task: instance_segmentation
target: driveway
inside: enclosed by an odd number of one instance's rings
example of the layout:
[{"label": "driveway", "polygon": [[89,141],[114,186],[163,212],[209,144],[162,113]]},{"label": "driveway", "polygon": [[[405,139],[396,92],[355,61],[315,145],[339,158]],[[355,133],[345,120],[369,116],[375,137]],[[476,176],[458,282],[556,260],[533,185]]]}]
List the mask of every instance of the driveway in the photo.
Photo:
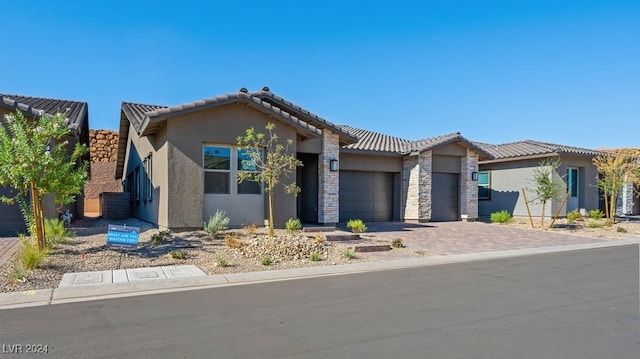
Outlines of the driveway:
[{"label": "driveway", "polygon": [[553,232],[505,226],[480,222],[434,222],[422,224],[414,224],[394,222],[384,223],[367,223],[368,229],[362,237],[374,242],[379,241],[389,242],[399,238],[407,248],[393,251],[367,253],[380,259],[397,259],[409,256],[465,254],[472,253],[553,246],[605,242],[608,239],[573,235]]}]

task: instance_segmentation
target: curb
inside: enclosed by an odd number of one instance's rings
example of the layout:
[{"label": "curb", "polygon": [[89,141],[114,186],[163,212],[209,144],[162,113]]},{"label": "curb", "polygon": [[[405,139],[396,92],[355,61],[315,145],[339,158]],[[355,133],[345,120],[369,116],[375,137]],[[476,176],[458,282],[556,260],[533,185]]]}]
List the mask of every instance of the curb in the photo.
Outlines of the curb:
[{"label": "curb", "polygon": [[617,240],[618,241],[543,247],[463,254],[446,256],[437,256],[362,263],[277,270],[242,273],[220,274],[204,276],[164,279],[160,280],[88,285],[5,293],[0,293],[0,310],[5,309],[50,305],[164,293],[251,284],[329,276],[438,265],[516,257],[523,256],[632,245],[640,243],[640,239]]}]

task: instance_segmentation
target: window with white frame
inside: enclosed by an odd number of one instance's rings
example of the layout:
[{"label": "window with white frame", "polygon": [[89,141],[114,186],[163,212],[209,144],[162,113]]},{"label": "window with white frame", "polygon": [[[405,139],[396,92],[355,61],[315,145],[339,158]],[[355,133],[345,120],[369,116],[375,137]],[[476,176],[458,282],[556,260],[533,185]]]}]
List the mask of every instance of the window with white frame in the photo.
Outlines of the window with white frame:
[{"label": "window with white frame", "polygon": [[490,171],[482,171],[478,173],[478,199],[482,199],[487,200],[491,198],[491,189],[490,185],[491,181],[491,175]]},{"label": "window with white frame", "polygon": [[[254,194],[258,195],[262,194],[262,187],[261,183],[249,180],[245,180],[240,183],[237,182],[237,176],[238,172],[257,172],[257,165],[252,161],[249,150],[240,149],[233,146],[215,145],[204,145],[203,150],[204,188],[204,194]],[[262,150],[250,150],[251,151],[258,151],[262,154]]]}]

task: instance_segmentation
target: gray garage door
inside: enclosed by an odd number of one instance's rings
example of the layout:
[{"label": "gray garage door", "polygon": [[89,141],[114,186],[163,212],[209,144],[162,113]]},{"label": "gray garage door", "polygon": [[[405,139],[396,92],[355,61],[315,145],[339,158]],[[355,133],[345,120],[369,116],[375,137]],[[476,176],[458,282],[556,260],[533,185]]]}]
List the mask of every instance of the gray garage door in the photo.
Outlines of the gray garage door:
[{"label": "gray garage door", "polygon": [[432,221],[455,221],[459,219],[459,175],[450,173],[433,173],[432,184]]},{"label": "gray garage door", "polygon": [[381,172],[341,171],[340,176],[339,206],[340,216],[340,221],[345,222],[351,219],[361,219],[364,221],[391,221],[393,216],[393,174]]},{"label": "gray garage door", "polygon": [[[26,233],[26,229],[22,215],[17,205],[8,205],[0,202],[0,236],[15,236],[19,233]],[[15,191],[12,191],[5,187],[0,187],[0,196],[4,196],[11,197],[15,196]]]}]

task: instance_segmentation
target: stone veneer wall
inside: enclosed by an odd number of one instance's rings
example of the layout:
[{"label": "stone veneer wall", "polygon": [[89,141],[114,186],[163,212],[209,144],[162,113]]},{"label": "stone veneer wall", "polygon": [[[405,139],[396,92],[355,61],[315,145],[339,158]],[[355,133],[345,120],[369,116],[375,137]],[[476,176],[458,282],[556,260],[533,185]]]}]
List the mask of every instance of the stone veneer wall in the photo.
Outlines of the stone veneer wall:
[{"label": "stone veneer wall", "polygon": [[404,158],[403,165],[402,179],[403,187],[403,217],[405,221],[428,222],[431,218],[431,189],[432,155],[431,151],[427,151],[418,155],[409,156]]},{"label": "stone veneer wall", "polygon": [[476,220],[478,217],[478,189],[477,182],[472,180],[471,173],[474,172],[478,172],[479,168],[478,161],[478,155],[467,148],[467,155],[461,158],[461,174],[460,179],[461,183],[460,198],[460,213],[463,220],[472,221]]},{"label": "stone veneer wall", "polygon": [[89,130],[90,146],[90,150],[91,162],[114,162],[117,160],[118,132],[109,130]]},{"label": "stone veneer wall", "polygon": [[319,198],[318,199],[318,222],[324,224],[334,224],[339,222],[339,172],[331,172],[329,168],[329,160],[334,159],[339,160],[339,136],[331,131],[323,128],[322,133],[322,152],[319,156],[318,163]]},{"label": "stone veneer wall", "polygon": [[634,200],[637,201],[638,199],[633,189],[633,184],[629,183],[624,185],[619,197],[617,201],[616,215],[629,215],[633,214],[634,206]]}]

